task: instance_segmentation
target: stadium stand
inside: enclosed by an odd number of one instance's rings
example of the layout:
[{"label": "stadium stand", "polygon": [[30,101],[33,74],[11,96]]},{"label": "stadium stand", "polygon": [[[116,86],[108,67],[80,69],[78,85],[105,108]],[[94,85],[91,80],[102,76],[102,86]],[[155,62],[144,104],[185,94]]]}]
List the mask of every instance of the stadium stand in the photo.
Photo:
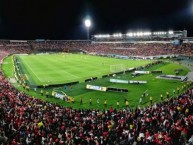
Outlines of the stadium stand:
[{"label": "stadium stand", "polygon": [[11,53],[18,53],[23,52],[28,53],[49,52],[58,52],[56,51],[63,52],[82,52],[92,54],[112,54],[128,56],[146,56],[167,55],[190,55],[190,57],[193,53],[193,43],[183,43],[182,45],[178,45],[178,46],[172,44],[170,41],[166,43],[158,41],[156,44],[154,41],[146,42],[124,43],[96,43],[93,41],[65,41],[47,40],[38,42],[36,41],[16,42],[18,41],[11,42],[13,41],[3,40],[5,41],[0,41],[0,50],[5,50]]},{"label": "stadium stand", "polygon": [[[164,102],[152,105],[145,108],[136,108],[134,111],[129,108],[118,110],[112,108],[103,111],[99,110],[78,110],[43,101],[27,95],[15,89],[4,77],[0,72],[0,143],[7,145],[16,145],[23,144],[30,145],[34,144],[39,145],[53,145],[66,144],[71,145],[75,144],[82,145],[88,144],[92,145],[109,144],[119,145],[117,144],[128,145],[139,144],[143,145],[162,144],[171,144],[175,145],[190,144],[192,143],[193,127],[193,88],[187,89],[187,91],[177,97],[166,100]],[[33,53],[38,49],[47,51],[47,49],[54,49],[63,50],[64,48],[73,49],[82,49],[90,53],[112,53],[124,55],[130,55],[181,54],[192,55],[192,43],[184,44],[177,47],[170,44],[98,44],[93,44],[87,41],[72,42],[59,42],[55,41],[47,42],[42,42],[46,44],[40,44],[41,42],[20,42],[0,41],[0,59],[1,59],[10,54],[21,53]],[[124,50],[120,49],[111,49],[116,47],[133,48],[137,49],[128,49]]]},{"label": "stadium stand", "polygon": [[1,134],[0,141],[5,143],[14,145],[19,144],[108,144],[133,144],[134,142],[142,144],[178,144],[187,142],[193,133],[192,127],[193,127],[193,98],[192,88],[188,90],[185,94],[179,95],[178,98],[173,98],[164,102],[159,104],[155,104],[144,109],[136,108],[133,112],[129,109],[125,109],[118,111],[115,109],[111,109],[106,111],[92,110],[79,110],[63,107],[36,99],[28,96],[14,89],[9,82],[6,81],[1,74],[0,81],[1,90],[0,95],[0,118],[1,122],[0,131]]}]

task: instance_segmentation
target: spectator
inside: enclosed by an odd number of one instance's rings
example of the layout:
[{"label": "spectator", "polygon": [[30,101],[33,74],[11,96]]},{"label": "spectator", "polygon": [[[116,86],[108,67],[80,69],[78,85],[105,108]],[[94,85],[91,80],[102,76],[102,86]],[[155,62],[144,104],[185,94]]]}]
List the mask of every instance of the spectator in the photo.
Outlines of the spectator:
[{"label": "spectator", "polygon": [[[103,144],[126,144],[130,145],[135,144],[184,144],[187,142],[192,145],[193,123],[193,112],[192,87],[175,98],[169,98],[165,101],[161,103],[156,103],[143,109],[137,108],[133,111],[126,109],[117,110],[112,108],[103,111],[95,109],[91,110],[74,109],[57,105],[34,98],[16,90],[0,73],[0,143],[3,144],[52,144]],[[178,53],[184,50],[184,54],[193,52],[190,48],[193,44],[183,44],[177,51],[175,46],[168,44],[148,44],[144,46],[141,44],[95,44],[97,45],[80,42],[48,42],[50,41],[40,44],[32,43],[34,49],[39,46],[43,49],[51,49],[51,45],[55,50],[59,46],[71,46],[70,48],[77,46],[91,52],[110,52],[109,48],[114,48],[122,46],[129,48],[135,46],[138,48],[134,51],[130,50],[121,52],[120,50],[113,50],[113,52],[128,54],[146,54],[145,49],[149,50],[149,48],[158,50],[150,50],[148,55],[156,53],[163,54],[170,52]],[[29,48],[29,45],[9,43],[6,41],[0,43],[0,50],[5,55],[0,54],[2,58],[6,55],[16,52],[22,53],[27,51],[31,52],[31,50],[26,50],[22,48]],[[97,98],[97,103],[99,107],[99,98]],[[21,50],[16,50],[20,48],[21,46]],[[12,53],[11,50],[15,50]]]}]

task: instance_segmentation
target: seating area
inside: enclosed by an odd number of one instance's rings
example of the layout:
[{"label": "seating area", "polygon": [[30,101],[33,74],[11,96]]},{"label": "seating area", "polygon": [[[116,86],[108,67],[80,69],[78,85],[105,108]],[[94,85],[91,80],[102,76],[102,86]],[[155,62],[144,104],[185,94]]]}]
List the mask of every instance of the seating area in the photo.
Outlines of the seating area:
[{"label": "seating area", "polygon": [[17,53],[23,52],[28,53],[52,52],[67,52],[80,51],[91,54],[113,54],[125,56],[145,56],[166,55],[190,55],[190,57],[193,53],[193,43],[185,43],[181,45],[177,46],[171,43],[118,43],[94,43],[90,41],[57,41],[55,40],[51,41],[47,40],[49,41],[43,41],[39,42],[35,41],[16,42],[4,41],[0,41],[0,50],[4,50],[8,51],[12,53],[16,52]]},{"label": "seating area", "polygon": [[130,110],[129,108],[118,110],[111,108],[103,111],[97,110],[78,110],[60,106],[56,104],[52,104],[26,95],[14,89],[9,82],[8,83],[1,74],[0,81],[0,119],[1,123],[0,130],[0,142],[4,142],[6,144],[11,144],[15,145],[20,144],[92,144],[133,144],[134,142],[142,144],[177,144],[186,143],[193,134],[193,88],[187,90],[184,94],[180,95],[176,98],[170,99],[158,104],[144,108],[137,108],[134,110]]},{"label": "seating area", "polygon": [[[191,84],[183,94],[179,94],[177,98],[170,98],[162,102],[143,108],[135,108],[133,111],[130,107],[117,110],[113,108],[109,108],[106,110],[90,110],[74,109],[57,105],[53,103],[45,102],[32,96],[29,96],[15,89],[4,77],[0,72],[0,144],[11,145],[57,145],[61,144],[72,145],[108,145],[131,145],[135,144],[146,145],[164,145],[180,145],[193,143],[192,139],[193,131],[193,89]],[[122,44],[123,46],[128,48],[136,46],[136,51],[130,50],[126,51],[116,50],[112,52],[112,47],[117,47],[117,45],[109,44],[111,45],[96,45],[85,42],[85,44],[81,42],[82,43],[70,43],[64,45],[58,44],[62,48],[73,48],[78,47],[87,51],[87,52],[104,53],[121,53],[125,55],[147,55],[150,50],[149,54],[168,54],[173,53],[177,54],[184,50],[184,54],[192,54],[192,44],[184,44],[176,48],[176,47],[170,45],[152,44],[145,45],[137,44]],[[40,47],[39,44],[32,43],[33,47],[30,45],[9,46],[3,43],[0,47],[0,55],[1,59],[9,54],[16,53],[33,53],[34,49]],[[41,44],[41,49],[42,48],[47,47]],[[56,49],[57,44],[54,44]]]}]

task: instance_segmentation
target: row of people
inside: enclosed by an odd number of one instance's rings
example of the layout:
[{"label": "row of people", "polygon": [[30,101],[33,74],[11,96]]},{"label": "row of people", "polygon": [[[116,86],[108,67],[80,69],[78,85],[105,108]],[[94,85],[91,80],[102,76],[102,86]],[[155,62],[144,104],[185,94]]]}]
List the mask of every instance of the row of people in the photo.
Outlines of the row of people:
[{"label": "row of people", "polygon": [[[43,101],[27,95],[18,91],[0,74],[0,143],[10,145],[29,144],[42,144],[44,145],[49,144],[53,145],[62,144],[98,144],[137,144],[188,144],[193,143],[193,129],[192,131],[193,123],[193,95],[192,88],[188,89],[184,94],[180,95],[176,98],[171,98],[161,103],[158,103],[145,108],[137,108],[133,111],[126,109],[117,110],[112,108],[101,111],[102,110],[90,110],[74,109]],[[4,48],[5,55],[16,52],[20,53],[26,51],[18,48],[18,50],[14,47],[7,51],[11,46]]]},{"label": "row of people", "polygon": [[74,109],[61,106],[30,97],[23,93],[18,91],[1,75],[0,78],[0,119],[1,123],[0,128],[0,141],[6,144],[11,144],[15,145],[22,144],[78,144],[129,144],[137,143],[142,144],[179,144],[188,143],[193,133],[192,126],[193,128],[193,96],[192,89],[188,89],[186,93],[178,96],[177,98],[172,98],[160,103],[155,104],[146,108],[137,108],[133,111],[125,109],[117,110],[112,108],[105,110],[88,110]]},{"label": "row of people", "polygon": [[149,56],[160,55],[177,54],[192,55],[193,53],[193,43],[185,43],[181,45],[177,46],[171,43],[92,43],[89,41],[44,41],[40,42],[32,41],[18,44],[14,42],[13,43],[9,42],[8,44],[1,41],[0,42],[0,51],[2,50],[6,50],[12,53],[16,52],[17,53],[23,52],[26,53],[40,52],[49,51],[68,51],[68,52],[76,50],[83,51],[88,53],[103,54],[116,54],[130,56]]}]

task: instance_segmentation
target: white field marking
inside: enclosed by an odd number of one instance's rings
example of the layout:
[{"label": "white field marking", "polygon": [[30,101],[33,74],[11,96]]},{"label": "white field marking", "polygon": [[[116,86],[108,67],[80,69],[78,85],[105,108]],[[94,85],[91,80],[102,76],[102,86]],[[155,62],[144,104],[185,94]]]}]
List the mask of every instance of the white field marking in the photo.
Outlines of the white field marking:
[{"label": "white field marking", "polygon": [[64,70],[61,70],[68,74],[77,78],[81,78],[79,77],[80,76],[74,75]]},{"label": "white field marking", "polygon": [[35,75],[37,79],[41,82],[43,82],[32,70],[30,66],[26,63],[25,63],[33,74]]},{"label": "white field marking", "polygon": [[[30,66],[26,63],[25,63],[29,68],[31,71],[36,77],[40,82],[47,82],[43,80],[38,77],[32,70]],[[68,72],[63,70],[64,72],[68,74],[77,78],[81,78]]]}]

